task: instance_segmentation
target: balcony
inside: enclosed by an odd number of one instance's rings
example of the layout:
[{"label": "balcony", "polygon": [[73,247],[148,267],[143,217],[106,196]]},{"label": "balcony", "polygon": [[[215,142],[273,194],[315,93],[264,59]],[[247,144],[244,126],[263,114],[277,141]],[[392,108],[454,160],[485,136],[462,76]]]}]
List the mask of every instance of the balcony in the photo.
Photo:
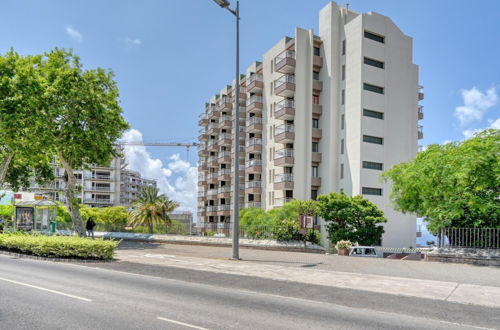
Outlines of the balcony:
[{"label": "balcony", "polygon": [[312,107],[312,111],[313,117],[317,117],[316,118],[322,115],[322,105],[318,104],[313,104]]},{"label": "balcony", "polygon": [[246,104],[246,111],[249,112],[261,112],[263,107],[263,101],[262,96],[252,95],[251,97],[247,99]]},{"label": "balcony", "polygon": [[322,90],[323,86],[323,82],[319,80],[313,80],[313,92],[318,93],[320,93]]},{"label": "balcony", "polygon": [[423,130],[423,126],[419,125],[418,128],[418,139],[423,139],[424,137]]},{"label": "balcony", "polygon": [[218,144],[217,146],[218,140],[214,138],[213,138],[209,140],[207,144],[207,150],[210,152],[214,152],[218,151]]},{"label": "balcony", "polygon": [[201,126],[203,126],[207,124],[208,122],[208,117],[206,113],[202,113],[201,115],[200,113],[198,125]]},{"label": "balcony", "polygon": [[[222,204],[224,205],[219,205],[217,208],[217,215],[220,216],[230,216],[230,204]],[[222,223],[222,227],[225,227],[226,225],[226,223]],[[219,222],[218,225],[220,224]]]},{"label": "balcony", "polygon": [[322,138],[322,130],[318,128],[312,128],[312,138],[318,140]]},{"label": "balcony", "polygon": [[291,120],[294,118],[295,114],[295,107],[294,100],[290,99],[283,99],[283,100],[275,104],[274,114],[276,119],[285,120]]},{"label": "balcony", "polygon": [[245,202],[245,208],[261,208],[261,202],[255,201],[249,201]]},{"label": "balcony", "polygon": [[247,181],[245,184],[245,193],[248,194],[260,194],[261,192],[261,181],[253,180],[255,181]]},{"label": "balcony", "polygon": [[232,141],[230,133],[221,133],[218,138],[218,144],[219,146],[223,145],[226,146],[230,146]]},{"label": "balcony", "polygon": [[323,57],[316,55],[314,55],[313,58],[313,67],[318,69],[322,67],[323,65]]},{"label": "balcony", "polygon": [[217,156],[209,156],[207,160],[207,166],[210,167],[218,167]]},{"label": "balcony", "polygon": [[213,184],[217,183],[218,179],[218,173],[216,172],[212,172],[207,175],[207,183],[212,184]]},{"label": "balcony", "polygon": [[293,174],[291,173],[284,173],[280,174],[276,174],[274,177],[274,189],[277,190],[293,189],[294,185],[293,180]]},{"label": "balcony", "polygon": [[218,180],[221,181],[227,181],[231,180],[231,172],[230,168],[226,168],[224,169],[220,169],[218,172]]},{"label": "balcony", "polygon": [[277,56],[275,57],[274,62],[274,69],[275,71],[287,74],[292,73],[295,71],[296,62],[295,59],[295,51],[291,50],[285,50]]},{"label": "balcony", "polygon": [[207,129],[207,134],[218,134],[219,132],[218,123],[216,122],[212,122],[208,124]]},{"label": "balcony", "polygon": [[318,152],[312,152],[312,157],[311,159],[313,163],[320,163],[322,159],[322,153]]},{"label": "balcony", "polygon": [[205,128],[203,128],[199,130],[199,135],[198,137],[199,141],[206,141],[208,138],[208,134],[206,132]]},{"label": "balcony", "polygon": [[229,186],[225,186],[217,189],[217,198],[230,198],[231,191],[231,187]]},{"label": "balcony", "polygon": [[217,189],[211,189],[207,191],[206,195],[207,197],[211,197],[212,200],[214,198],[212,197],[218,194],[218,193]]},{"label": "balcony", "polygon": [[212,105],[207,113],[207,120],[216,119],[220,116],[220,112],[216,110],[216,109],[215,105]]},{"label": "balcony", "polygon": [[260,159],[250,159],[252,160],[248,160],[245,165],[246,171],[248,173],[261,173],[262,169],[262,160]]},{"label": "balcony", "polygon": [[295,137],[294,129],[294,125],[290,124],[281,124],[283,125],[276,126],[275,131],[274,138],[275,142],[280,143],[289,143],[294,141]]},{"label": "balcony", "polygon": [[226,129],[231,127],[231,117],[228,115],[222,115],[219,120],[218,125],[219,128],[224,128]]},{"label": "balcony", "polygon": [[295,75],[286,74],[274,81],[274,90],[275,94],[280,96],[287,97],[293,97],[295,92]]},{"label": "balcony", "polygon": [[284,148],[286,149],[280,149],[275,151],[274,156],[274,165],[282,167],[287,166],[293,166],[294,164],[294,153],[293,149],[289,148]]},{"label": "balcony", "polygon": [[230,163],[231,161],[231,152],[229,151],[223,151],[219,153],[217,161],[219,164],[224,163]]},{"label": "balcony", "polygon": [[209,205],[211,206],[207,206],[206,209],[207,216],[216,216],[217,214],[216,215],[217,210],[217,206],[213,205]]},{"label": "balcony", "polygon": [[423,120],[424,118],[423,106],[421,105],[419,106],[418,107],[418,120]]},{"label": "balcony", "polygon": [[[240,178],[244,177],[245,173],[245,165],[243,164],[239,164],[239,176]],[[231,175],[235,174],[234,173],[234,171],[232,167],[231,169]]]},{"label": "balcony", "polygon": [[281,198],[275,198],[274,201],[273,206],[276,207],[280,207],[284,205],[284,204],[292,201],[294,199],[290,197],[283,197]]},{"label": "balcony", "polygon": [[218,102],[216,108],[217,111],[227,111],[232,109],[232,103],[230,102],[230,98],[229,98],[225,96],[218,100]]},{"label": "balcony", "polygon": [[98,204],[109,205],[113,203],[110,199],[102,198],[86,198],[84,199],[85,203],[96,204]]},{"label": "balcony", "polygon": [[258,117],[254,116],[246,120],[246,132],[249,133],[259,132],[262,131],[262,117]]},{"label": "balcony", "polygon": [[205,144],[202,142],[203,143],[198,146],[198,153],[199,157],[204,157],[208,156],[208,152]]},{"label": "balcony", "polygon": [[[246,88],[242,87],[240,87],[240,91],[239,100],[240,105],[245,105],[245,103],[247,96],[246,92]],[[231,98],[231,103],[235,104],[234,103],[236,102],[236,98],[237,97],[233,96]]]},{"label": "balcony", "polygon": [[248,77],[247,81],[247,85],[246,88],[248,93],[254,93],[261,92],[263,88],[263,79],[262,75],[258,74],[252,74]]},{"label": "balcony", "polygon": [[247,153],[262,152],[262,139],[260,138],[252,138],[246,141],[246,151]]},{"label": "balcony", "polygon": [[111,177],[111,175],[103,175],[96,174],[92,175],[86,175],[85,178],[91,180],[99,180],[108,181],[112,180]]},{"label": "balcony", "polygon": [[206,208],[204,207],[198,207],[198,215],[199,217],[203,217],[206,216]]},{"label": "balcony", "polygon": [[89,191],[96,191],[109,192],[113,192],[113,190],[111,186],[91,186],[93,187],[84,188],[84,190]]},{"label": "balcony", "polygon": [[313,177],[315,176],[311,177],[311,186],[313,187],[317,187],[321,186],[321,178],[319,177]]}]

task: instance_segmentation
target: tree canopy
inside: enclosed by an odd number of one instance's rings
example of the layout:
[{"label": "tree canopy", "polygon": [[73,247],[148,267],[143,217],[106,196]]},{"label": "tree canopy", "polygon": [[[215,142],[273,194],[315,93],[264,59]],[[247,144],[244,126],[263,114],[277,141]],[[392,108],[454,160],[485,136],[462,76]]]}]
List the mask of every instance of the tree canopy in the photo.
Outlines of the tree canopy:
[{"label": "tree canopy", "polygon": [[412,161],[396,165],[384,174],[384,179],[392,181],[392,190],[391,197],[397,209],[403,212],[413,212],[425,218],[431,231],[436,234],[441,228],[448,227],[477,228],[500,227],[500,130],[491,129],[480,133],[474,137],[462,142],[439,145],[431,145],[424,151],[418,154]]}]

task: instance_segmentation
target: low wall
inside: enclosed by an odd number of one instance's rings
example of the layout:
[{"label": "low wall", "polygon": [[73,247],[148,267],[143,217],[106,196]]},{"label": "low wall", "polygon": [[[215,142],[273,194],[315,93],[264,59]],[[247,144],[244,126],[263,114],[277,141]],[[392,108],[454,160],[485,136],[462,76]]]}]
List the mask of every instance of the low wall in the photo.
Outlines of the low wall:
[{"label": "low wall", "polygon": [[425,259],[427,261],[431,261],[446,262],[470,264],[485,266],[500,266],[500,249],[474,249],[466,248],[468,249],[450,248],[437,248],[426,254]]}]

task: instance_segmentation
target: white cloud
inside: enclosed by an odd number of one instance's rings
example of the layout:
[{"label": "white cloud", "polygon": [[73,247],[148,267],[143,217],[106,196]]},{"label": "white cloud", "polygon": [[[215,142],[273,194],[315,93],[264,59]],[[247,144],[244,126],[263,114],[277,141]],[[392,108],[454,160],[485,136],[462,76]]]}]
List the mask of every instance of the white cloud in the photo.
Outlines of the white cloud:
[{"label": "white cloud", "polygon": [[[164,193],[171,199],[179,202],[180,206],[178,210],[187,210],[193,212],[194,217],[196,217],[197,207],[197,179],[198,171],[196,166],[191,166],[191,164],[181,159],[179,154],[172,155],[165,165],[161,159],[154,159],[144,146],[125,146],[124,151],[128,166],[132,170],[140,172],[142,176],[150,178],[156,179],[160,192]],[[122,141],[134,142],[143,141],[142,133],[135,129],[129,129],[122,137]]]},{"label": "white cloud", "polygon": [[500,129],[500,118],[495,119],[497,120],[488,120],[488,121],[490,125],[489,126],[485,128],[481,128],[469,129],[463,131],[464,139],[468,139],[473,137],[475,134],[485,130],[486,129],[492,129],[490,128],[496,129]]},{"label": "white cloud", "polygon": [[83,37],[81,33],[70,25],[67,25],[65,29],[66,32],[69,37],[73,40],[79,43],[82,43],[83,41]]},{"label": "white cloud", "polygon": [[482,119],[485,112],[499,103],[499,101],[496,90],[493,86],[484,93],[475,87],[468,90],[465,89],[461,91],[464,105],[456,107],[454,115],[459,121],[462,126],[464,126],[473,122],[478,121]]},{"label": "white cloud", "polygon": [[131,48],[135,46],[139,46],[143,43],[142,42],[140,39],[136,38],[133,38],[127,37],[122,40],[127,48]]}]

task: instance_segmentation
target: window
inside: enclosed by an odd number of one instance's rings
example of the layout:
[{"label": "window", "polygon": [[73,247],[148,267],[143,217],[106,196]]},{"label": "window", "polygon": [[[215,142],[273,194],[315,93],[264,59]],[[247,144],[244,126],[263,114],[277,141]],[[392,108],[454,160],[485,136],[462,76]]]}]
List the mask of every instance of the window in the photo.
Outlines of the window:
[{"label": "window", "polygon": [[346,70],[345,65],[342,65],[341,76],[343,81],[344,79],[345,81]]},{"label": "window", "polygon": [[382,196],[382,189],[380,188],[362,187],[362,194],[365,195],[371,195]]},{"label": "window", "polygon": [[383,138],[379,137],[369,136],[367,135],[363,135],[363,142],[365,142],[370,143],[383,145]]},{"label": "window", "polygon": [[364,36],[365,38],[373,40],[381,43],[385,43],[385,37],[368,31],[364,31]]},{"label": "window", "polygon": [[345,104],[345,90],[344,88],[341,92],[341,103],[342,105]]},{"label": "window", "polygon": [[270,117],[272,118],[273,116],[273,112],[274,110],[272,102],[269,107],[270,111],[269,112]]},{"label": "window", "polygon": [[312,142],[312,152],[319,152],[319,146],[318,142]]},{"label": "window", "polygon": [[317,95],[313,95],[313,104],[319,104],[319,96]]},{"label": "window", "polygon": [[317,119],[312,119],[312,127],[315,128],[319,128],[319,120]]},{"label": "window", "polygon": [[384,94],[384,88],[378,86],[365,83],[362,85],[364,86],[364,90],[373,92],[381,94]]},{"label": "window", "polygon": [[320,73],[317,71],[313,71],[313,78],[314,80],[318,80],[320,79],[319,76]]},{"label": "window", "polygon": [[272,183],[272,172],[273,171],[269,170],[269,181],[268,179],[269,183]]},{"label": "window", "polygon": [[272,74],[274,71],[274,62],[272,59],[270,62],[270,70]]},{"label": "window", "polygon": [[364,116],[379,119],[384,119],[384,113],[372,110],[364,109],[363,110],[363,114]]},{"label": "window", "polygon": [[381,170],[383,170],[383,165],[382,163],[366,161],[363,161],[362,163],[362,167],[366,169]]},{"label": "window", "polygon": [[318,195],[318,190],[313,189],[315,190],[311,190],[311,200],[316,200]]},{"label": "window", "polygon": [[384,62],[383,62],[376,60],[365,57],[364,58],[364,64],[365,64],[379,68],[384,69]]},{"label": "window", "polygon": [[341,116],[341,129],[343,130],[345,127],[345,116],[343,113]]},{"label": "window", "polygon": [[344,164],[340,164],[340,179],[343,179],[344,177]]},{"label": "window", "polygon": [[316,56],[320,56],[320,48],[318,47],[314,47],[314,55]]},{"label": "window", "polygon": [[346,42],[345,38],[342,42],[342,55],[345,55],[346,53]]},{"label": "window", "polygon": [[345,142],[344,144],[344,139],[341,139],[341,143],[340,147],[341,151],[340,150],[341,154],[344,154],[344,148]]},{"label": "window", "polygon": [[270,82],[270,93],[272,96],[274,91],[273,88],[273,82]]},{"label": "window", "polygon": [[318,166],[312,166],[312,176],[314,177],[318,177]]}]

